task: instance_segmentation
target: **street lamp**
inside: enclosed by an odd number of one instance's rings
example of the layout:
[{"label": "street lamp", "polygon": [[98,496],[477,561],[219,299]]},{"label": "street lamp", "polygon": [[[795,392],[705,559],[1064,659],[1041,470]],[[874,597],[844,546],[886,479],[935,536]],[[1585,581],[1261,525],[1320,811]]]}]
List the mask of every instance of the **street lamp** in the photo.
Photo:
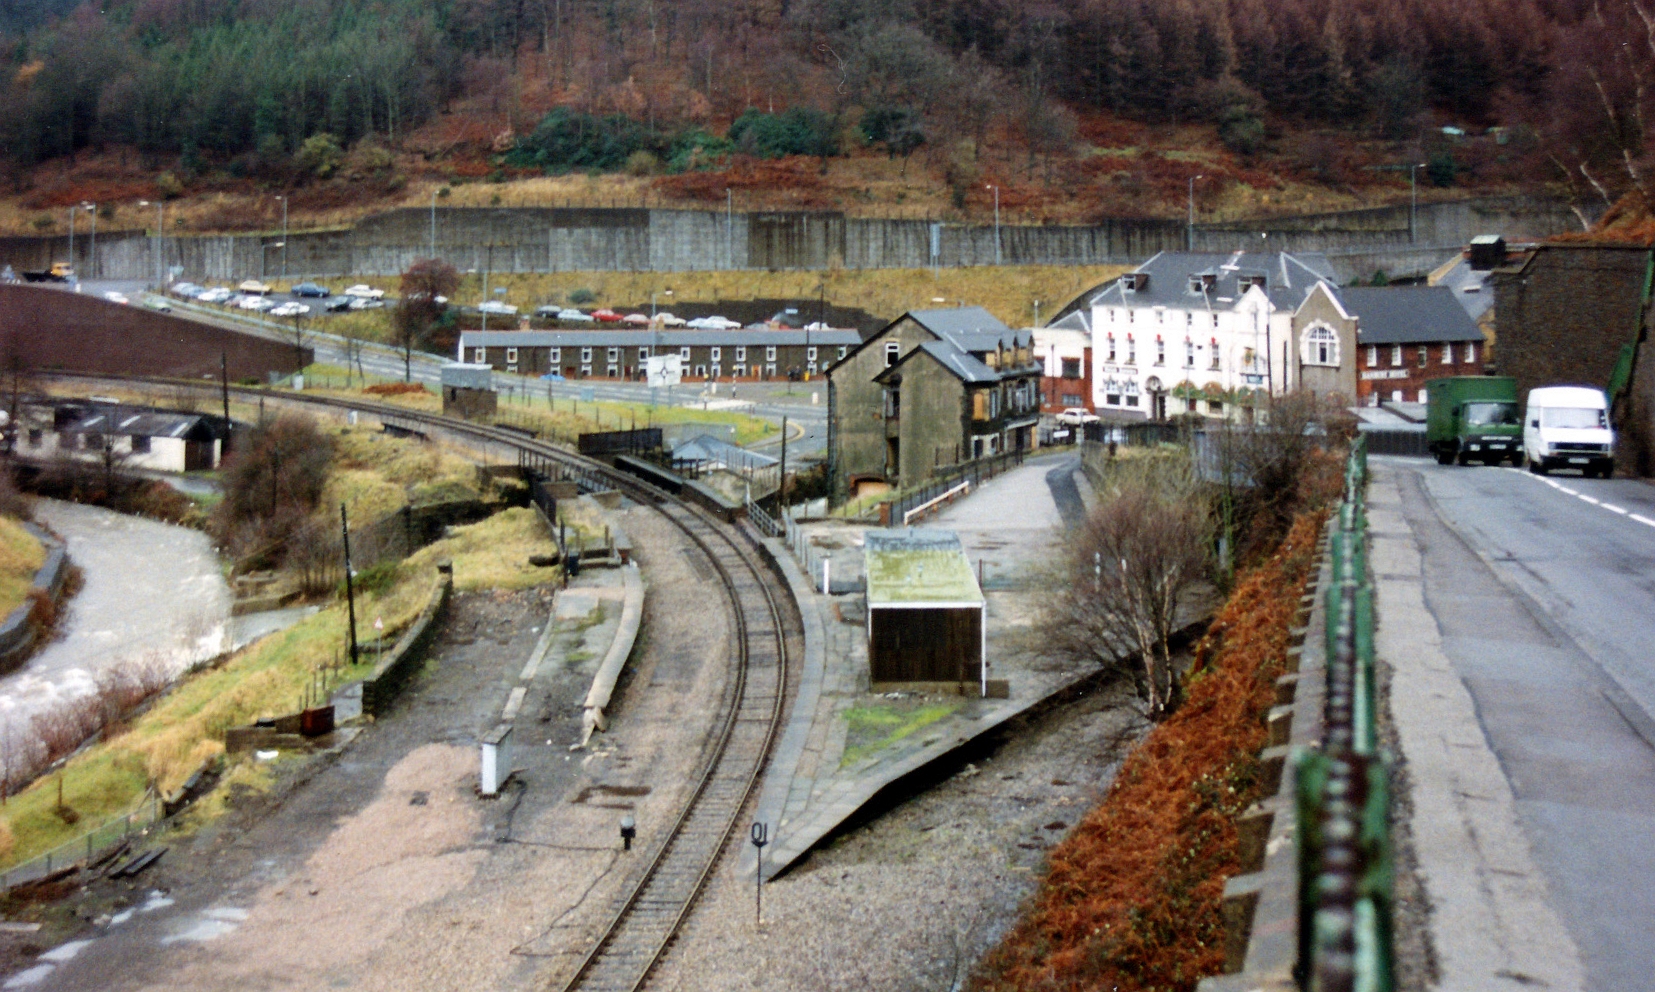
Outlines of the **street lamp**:
[{"label": "street lamp", "polygon": [[990,184],[986,187],[994,190],[994,235],[995,263],[998,267],[1002,262],[1002,255],[1000,225],[1000,188],[996,185]]},{"label": "street lamp", "polygon": [[440,188],[433,190],[431,201],[429,231],[429,257],[435,260],[436,208]]},{"label": "street lamp", "polygon": [[1416,176],[1418,168],[1426,167],[1425,163],[1409,164],[1411,201],[1410,210],[1410,245],[1416,241],[1417,218],[1417,185]]},{"label": "street lamp", "polygon": [[164,201],[157,201],[153,203],[146,200],[140,200],[138,206],[143,207],[154,205],[157,210],[157,227],[155,256],[156,260],[156,288],[158,292],[163,286],[162,276],[164,261]]},{"label": "street lamp", "polygon": [[287,254],[286,245],[288,238],[288,198],[285,194],[276,197],[282,204],[282,238],[280,243],[282,247],[281,266],[281,277],[285,282],[287,275],[286,269],[287,263]]},{"label": "street lamp", "polygon": [[82,209],[88,211],[91,216],[91,234],[90,255],[88,267],[89,275],[96,279],[98,273],[96,249],[96,237],[97,207],[95,203],[83,201],[80,205]]},{"label": "street lamp", "polygon": [[727,205],[726,232],[726,269],[733,269],[733,193],[731,188],[726,187]]},{"label": "street lamp", "polygon": [[1203,175],[1198,174],[1189,178],[1188,200],[1187,251],[1193,251],[1193,232],[1195,217],[1195,208],[1193,194],[1193,188],[1195,180],[1204,179]]},{"label": "street lamp", "polygon": [[260,279],[265,278],[267,267],[267,254],[269,250],[278,248],[282,249],[285,256],[286,240],[274,243],[262,245],[261,250]]},{"label": "street lamp", "polygon": [[68,258],[71,274],[68,279],[78,288],[78,273],[76,269],[76,260],[74,251],[75,233],[75,213],[79,208],[79,204],[69,206],[68,217],[69,226],[68,245]]},{"label": "street lamp", "polygon": [[[659,343],[660,327],[656,319],[657,315],[656,305],[657,299],[657,292],[651,291],[651,316],[650,323],[652,331],[652,341],[649,358],[653,359],[657,357],[659,350]],[[663,291],[660,295],[671,297],[675,294],[670,288]]]}]

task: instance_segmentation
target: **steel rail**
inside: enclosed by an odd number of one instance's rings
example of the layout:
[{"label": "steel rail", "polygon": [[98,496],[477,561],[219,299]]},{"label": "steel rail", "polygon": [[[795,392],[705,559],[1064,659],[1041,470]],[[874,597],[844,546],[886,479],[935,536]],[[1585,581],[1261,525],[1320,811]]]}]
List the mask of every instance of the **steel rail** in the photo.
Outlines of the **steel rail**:
[{"label": "steel rail", "polygon": [[[650,854],[647,866],[561,989],[629,992],[641,988],[674,941],[725,852],[742,810],[747,806],[778,735],[788,678],[787,615],[755,554],[753,535],[739,525],[726,525],[701,508],[630,474],[516,432],[382,403],[274,391],[264,388],[229,386],[234,396],[364,413],[386,422],[414,423],[517,450],[521,461],[555,464],[589,480],[600,479],[656,510],[691,540],[712,565],[730,603],[735,629],[736,663],[717,718],[717,736],[697,772],[695,786],[672,825]],[[220,395],[223,385],[158,377],[53,371],[38,374],[43,378],[199,390]]]}]

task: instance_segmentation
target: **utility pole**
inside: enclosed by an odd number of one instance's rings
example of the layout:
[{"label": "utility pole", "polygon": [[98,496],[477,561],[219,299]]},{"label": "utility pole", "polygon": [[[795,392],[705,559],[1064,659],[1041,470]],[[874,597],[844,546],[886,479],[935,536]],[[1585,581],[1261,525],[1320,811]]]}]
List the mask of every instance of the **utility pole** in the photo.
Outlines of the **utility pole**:
[{"label": "utility pole", "polygon": [[351,665],[358,664],[358,647],[356,631],[356,618],[354,606],[354,590],[350,556],[348,521],[346,504],[341,502],[341,516],[345,577],[347,597],[350,653]]},{"label": "utility pole", "polygon": [[788,419],[784,414],[781,428],[782,432],[780,462],[780,467],[778,501],[781,513],[785,517],[787,510],[787,476],[786,472],[787,464],[787,437]]},{"label": "utility pole", "polygon": [[281,278],[284,282],[287,277],[287,259],[288,251],[287,247],[288,235],[288,198],[285,194],[276,198],[282,202],[282,235]]},{"label": "utility pole", "polygon": [[96,246],[97,204],[89,202],[82,202],[81,207],[89,212],[91,217],[90,254],[88,268],[88,273],[91,278],[97,278],[98,271]]},{"label": "utility pole", "polygon": [[429,250],[430,254],[429,257],[435,259],[436,211],[437,200],[440,188],[432,193],[430,213]]},{"label": "utility pole", "polygon": [[221,390],[223,414],[226,424],[227,437],[230,429],[230,418],[228,394],[227,369],[227,354],[221,350]]},{"label": "utility pole", "polygon": [[726,248],[726,269],[733,269],[733,191],[727,187]]},{"label": "utility pole", "polygon": [[1186,246],[1186,251],[1193,251],[1193,232],[1195,220],[1195,208],[1193,194],[1194,181],[1204,178],[1204,175],[1196,175],[1189,178],[1188,201],[1188,218]]}]

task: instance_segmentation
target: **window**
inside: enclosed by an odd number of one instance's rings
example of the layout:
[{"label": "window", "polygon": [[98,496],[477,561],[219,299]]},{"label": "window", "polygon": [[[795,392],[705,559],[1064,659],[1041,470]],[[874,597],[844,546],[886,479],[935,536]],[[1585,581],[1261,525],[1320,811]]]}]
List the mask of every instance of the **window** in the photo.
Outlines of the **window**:
[{"label": "window", "polygon": [[1081,360],[1077,358],[1065,358],[1061,360],[1061,377],[1067,379],[1077,379],[1081,378]]},{"label": "window", "polygon": [[606,376],[610,378],[616,378],[618,375],[618,367],[614,364],[608,364],[606,371]]},{"label": "window", "polygon": [[[1403,365],[1402,350],[1402,345],[1392,345],[1391,365],[1397,367]],[[1398,398],[1397,402],[1402,401]]]},{"label": "window", "polygon": [[644,364],[651,356],[651,349],[647,346],[640,346],[637,350],[637,358],[640,365]]},{"label": "window", "polygon": [[765,374],[766,378],[774,378],[776,374],[776,365],[773,363],[767,363],[765,367]]},{"label": "window", "polygon": [[709,356],[710,360],[716,362],[721,359],[721,347],[717,346],[711,347]]},{"label": "window", "polygon": [[508,363],[515,364],[518,360],[518,349],[514,347],[508,347],[506,350],[506,360]]},{"label": "window", "polygon": [[1418,367],[1423,368],[1428,364],[1428,347],[1422,344],[1417,347],[1417,363]]},{"label": "window", "polygon": [[620,359],[620,353],[621,349],[618,347],[607,347],[606,360],[609,362],[618,362]]},{"label": "window", "polygon": [[777,348],[774,346],[766,346],[765,351],[765,360],[768,362],[774,362],[777,358]]},{"label": "window", "polygon": [[706,378],[707,369],[705,365],[696,365],[694,375],[698,378]]},{"label": "window", "polygon": [[1116,346],[1114,337],[1112,334],[1107,337],[1107,362],[1116,362]]},{"label": "window", "polygon": [[135,454],[146,454],[151,452],[151,438],[148,436],[132,436],[130,439],[130,451]]},{"label": "window", "polygon": [[710,376],[715,379],[721,377],[721,366],[718,364],[712,364],[710,367]]},{"label": "window", "polygon": [[592,373],[590,364],[583,364],[580,369],[580,376],[584,378],[586,377],[590,377]]},{"label": "window", "polygon": [[1366,363],[1369,368],[1377,367],[1378,361],[1378,351],[1377,346],[1371,345],[1367,347],[1367,359]]},{"label": "window", "polygon": [[473,353],[473,362],[477,364],[484,364],[487,362],[486,353],[486,349],[482,347],[475,347]]},{"label": "window", "polygon": [[1224,407],[1223,402],[1218,400],[1209,400],[1207,403],[1209,414],[1222,414]]},{"label": "window", "polygon": [[1128,334],[1127,342],[1126,365],[1136,365],[1135,342],[1132,336]]},{"label": "window", "polygon": [[680,357],[682,362],[687,363],[691,360],[691,348],[686,346],[680,348]]},{"label": "window", "polygon": [[1470,363],[1476,362],[1476,342],[1467,342],[1465,346],[1465,362]]},{"label": "window", "polygon": [[518,366],[515,364],[508,364],[506,367],[506,371],[509,373],[516,373],[518,370]]},{"label": "window", "polygon": [[747,348],[744,346],[735,346],[735,360],[738,362],[745,362]]},{"label": "window", "polygon": [[1216,338],[1212,338],[1210,346],[1210,367],[1213,371],[1221,369],[1220,360],[1220,351]]},{"label": "window", "polygon": [[839,346],[837,350],[837,358],[841,360],[846,357],[848,350],[848,346]]},{"label": "window", "polygon": [[1061,402],[1066,407],[1078,407],[1084,405],[1084,397],[1080,394],[1070,394],[1066,393],[1061,395]]},{"label": "window", "polygon": [[592,359],[593,348],[589,347],[582,347],[581,352],[580,359],[582,363],[590,363]]},{"label": "window", "polygon": [[1196,347],[1194,343],[1191,339],[1186,338],[1185,368],[1194,368]]},{"label": "window", "polygon": [[815,360],[807,362],[807,372],[813,375],[817,373],[818,369],[818,364]]},{"label": "window", "polygon": [[1164,366],[1165,362],[1165,350],[1164,341],[1157,335],[1156,344],[1156,358],[1154,364],[1157,366]]},{"label": "window", "polygon": [[988,420],[988,394],[984,391],[979,390],[972,394],[973,419],[978,420]]},{"label": "window", "polygon": [[814,362],[817,358],[817,354],[818,350],[816,346],[808,346],[806,356],[809,361]]},{"label": "window", "polygon": [[1442,362],[1446,365],[1450,365],[1454,363],[1453,344],[1445,343],[1442,347]]},{"label": "window", "polygon": [[888,418],[900,418],[900,390],[888,387],[884,392],[884,416]]},{"label": "window", "polygon": [[28,443],[30,447],[37,448],[41,446],[43,442],[43,430],[39,428],[30,428],[28,434]]},{"label": "window", "polygon": [[1219,317],[1216,312],[1211,314],[1211,323],[1214,328],[1217,328],[1219,323]]},{"label": "window", "polygon": [[745,364],[736,364],[733,368],[733,374],[735,378],[745,378],[747,373]]},{"label": "window", "polygon": [[1323,324],[1315,324],[1305,332],[1302,351],[1302,360],[1306,365],[1329,366],[1338,366],[1340,362],[1339,341],[1337,333],[1331,328]]},{"label": "window", "polygon": [[550,347],[548,355],[548,360],[551,365],[555,366],[561,362],[561,347]]}]

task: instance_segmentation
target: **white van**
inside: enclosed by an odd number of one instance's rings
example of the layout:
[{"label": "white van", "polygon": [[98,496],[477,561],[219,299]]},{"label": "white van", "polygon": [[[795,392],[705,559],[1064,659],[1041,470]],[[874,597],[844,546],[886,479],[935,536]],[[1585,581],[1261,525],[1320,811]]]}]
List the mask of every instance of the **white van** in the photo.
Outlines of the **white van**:
[{"label": "white van", "polygon": [[1613,473],[1613,432],[1609,426],[1608,400],[1603,390],[1587,387],[1561,386],[1534,389],[1529,392],[1524,417],[1523,443],[1530,471],[1543,475],[1555,468],[1579,468],[1586,477],[1609,476]]}]

